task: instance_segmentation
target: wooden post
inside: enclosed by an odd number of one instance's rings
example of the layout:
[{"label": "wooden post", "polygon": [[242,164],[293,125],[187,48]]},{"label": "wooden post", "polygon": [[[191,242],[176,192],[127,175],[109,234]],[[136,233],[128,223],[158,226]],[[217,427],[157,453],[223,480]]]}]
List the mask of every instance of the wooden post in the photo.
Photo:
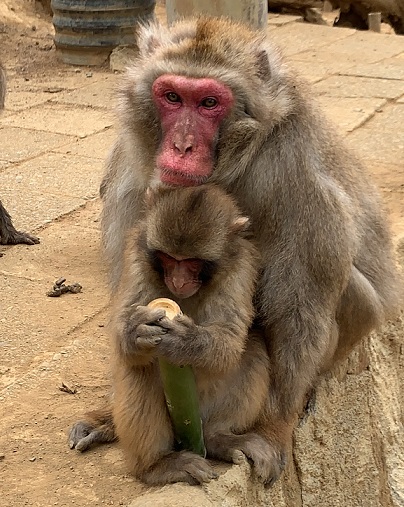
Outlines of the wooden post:
[{"label": "wooden post", "polygon": [[213,16],[226,16],[235,20],[244,22],[250,24],[253,28],[262,29],[267,26],[267,0],[223,0],[214,2],[211,0],[166,0],[167,21],[169,25],[181,18],[199,14],[205,14]]},{"label": "wooden post", "polygon": [[368,28],[371,32],[372,31],[380,33],[381,31],[381,13],[379,12],[371,12],[373,13],[368,13]]}]

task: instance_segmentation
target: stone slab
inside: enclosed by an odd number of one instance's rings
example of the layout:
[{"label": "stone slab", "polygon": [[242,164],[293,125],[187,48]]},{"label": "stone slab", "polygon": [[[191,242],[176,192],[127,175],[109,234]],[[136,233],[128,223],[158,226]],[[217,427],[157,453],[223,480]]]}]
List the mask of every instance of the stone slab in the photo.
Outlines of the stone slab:
[{"label": "stone slab", "polygon": [[291,59],[292,63],[296,62],[300,62],[300,66],[307,66],[307,73],[312,67],[314,71],[313,73],[323,76],[338,74],[347,74],[358,65],[365,61],[372,60],[371,53],[365,50],[365,46],[361,46],[362,50],[347,52],[339,52],[332,46],[313,50],[293,55]]},{"label": "stone slab", "polygon": [[[2,367],[8,367],[14,378],[19,376],[18,370],[26,368],[38,355],[38,361],[43,360],[42,351],[51,352],[54,341],[51,330],[60,329],[60,334],[64,335],[84,321],[101,310],[107,304],[107,295],[104,269],[101,260],[99,234],[98,228],[85,227],[85,222],[81,222],[80,226],[75,225],[75,218],[68,216],[63,220],[53,224],[41,232],[41,243],[32,247],[21,245],[4,248],[5,255],[0,260],[0,283],[2,295],[0,318],[2,329],[1,339],[2,345]],[[52,289],[53,283],[62,276],[66,278],[68,283],[78,282],[84,287],[80,294],[66,294],[58,298],[47,297],[46,292]],[[16,350],[20,351],[17,359],[14,355]],[[1,382],[9,382],[2,375]]]},{"label": "stone slab", "polygon": [[316,58],[315,54],[312,52],[307,52],[305,53],[299,54],[288,58],[288,62],[290,67],[297,70],[297,72],[309,82],[314,83],[318,82],[331,75],[337,72],[332,61],[319,63]]},{"label": "stone slab", "polygon": [[0,125],[6,125],[62,134],[81,136],[90,135],[112,125],[112,120],[107,113],[88,108],[83,108],[58,104],[44,104],[22,111],[11,116],[0,119]]},{"label": "stone slab", "polygon": [[[119,444],[104,445],[83,453],[68,449],[67,433],[72,424],[91,406],[105,404],[108,398],[109,388],[108,370],[110,366],[109,343],[105,325],[107,318],[104,310],[67,335],[63,326],[59,326],[64,333],[48,352],[44,340],[37,355],[34,364],[23,377],[16,377],[16,381],[0,393],[0,406],[2,430],[0,434],[0,450],[4,457],[1,463],[2,478],[6,481],[8,493],[12,499],[11,503],[3,500],[3,506],[10,507],[27,505],[44,507],[57,506],[98,507],[102,505],[125,505],[144,492],[145,488],[128,475]],[[77,393],[73,395],[58,390],[62,380],[78,388]],[[19,305],[20,313],[29,309],[23,305]],[[40,340],[44,337],[36,335],[32,340]],[[20,350],[12,349],[17,357]],[[18,474],[12,473],[17,468]]]},{"label": "stone slab", "polygon": [[100,217],[102,206],[101,199],[98,197],[86,202],[84,206],[72,211],[69,215],[63,218],[65,224],[72,227],[84,227],[93,229],[99,232],[100,226]]},{"label": "stone slab", "polygon": [[324,46],[334,44],[341,39],[349,39],[355,34],[354,30],[346,28],[333,28],[305,23],[294,23],[289,25],[280,27],[275,30],[268,32],[268,36],[282,49],[283,54],[287,55],[292,55]]},{"label": "stone slab", "polygon": [[370,97],[392,99],[397,98],[404,93],[404,81],[360,77],[354,76],[333,76],[313,85],[314,92],[323,95],[334,97]]},{"label": "stone slab", "polygon": [[381,108],[386,104],[386,100],[373,98],[346,98],[324,97],[318,97],[318,101],[321,107],[331,122],[336,125],[342,134],[347,134],[362,125],[375,114],[375,111]]},{"label": "stone slab", "polygon": [[45,103],[51,99],[50,94],[42,91],[37,90],[35,91],[14,91],[7,93],[7,98],[4,112],[6,113],[18,111]]},{"label": "stone slab", "polygon": [[18,166],[18,168],[6,169],[2,174],[2,188],[12,190],[29,195],[30,191],[38,191],[40,188],[44,194],[52,194],[58,196],[63,196],[78,197],[84,199],[89,199],[98,195],[98,191],[103,172],[102,162],[98,159],[55,153],[47,153],[33,160],[26,161]]},{"label": "stone slab", "polygon": [[41,91],[52,89],[71,90],[75,90],[93,83],[99,80],[107,79],[111,79],[111,74],[97,69],[96,72],[89,68],[73,67],[68,66],[64,72],[57,72],[51,75],[45,74],[30,75],[29,77],[22,77],[12,69],[7,69],[8,83],[8,89],[13,90],[28,91],[32,91],[36,90]]},{"label": "stone slab", "polygon": [[404,105],[399,104],[386,107],[380,112],[376,113],[373,118],[362,127],[348,135],[347,140],[365,158],[371,161],[379,161],[386,165],[392,164],[395,165],[404,165],[404,132],[403,128],[404,122]]},{"label": "stone slab", "polygon": [[[5,374],[0,376],[0,388],[3,389],[16,381],[27,369],[33,367],[43,360],[43,352],[58,352],[57,338],[55,343],[55,338],[60,335],[61,340],[76,327],[84,322],[97,309],[91,308],[92,298],[106,305],[107,299],[102,299],[100,294],[88,287],[86,294],[68,294],[58,298],[51,298],[46,296],[46,292],[50,289],[57,278],[52,277],[50,270],[48,282],[37,282],[0,275],[0,281],[3,296],[8,303],[2,310],[1,324],[3,333],[1,342],[2,360],[2,368],[6,370]],[[62,271],[70,278],[67,268]]]},{"label": "stone slab", "polygon": [[403,52],[403,43],[402,38],[393,36],[361,31],[356,31],[349,37],[341,38],[329,44],[329,49],[334,55],[335,60],[339,59],[340,55],[347,55],[355,58],[360,64],[365,63],[378,62],[395,56]]},{"label": "stone slab", "polygon": [[114,88],[118,80],[117,76],[112,74],[107,77],[105,76],[88,85],[76,90],[66,91],[56,94],[51,98],[51,102],[67,104],[80,104],[85,106],[89,106],[106,109],[111,112],[113,107],[114,97]]},{"label": "stone slab", "polygon": [[[1,199],[3,204],[11,215],[16,229],[34,232],[54,220],[84,205],[87,202],[82,198],[45,193],[41,190],[34,190],[28,186],[9,183],[10,186],[6,187],[2,180]],[[37,235],[42,236],[38,231]],[[1,179],[4,174],[0,174]]]},{"label": "stone slab", "polygon": [[364,63],[362,64],[359,63],[346,72],[346,74],[355,76],[380,78],[387,79],[398,79],[404,80],[404,59],[397,57],[385,59],[377,64],[378,65]]},{"label": "stone slab", "polygon": [[1,157],[9,162],[19,162],[39,155],[49,150],[71,143],[74,137],[51,132],[47,132],[30,129],[6,126],[0,126],[0,135]]},{"label": "stone slab", "polygon": [[268,26],[281,26],[288,25],[291,23],[299,22],[303,22],[304,21],[302,16],[298,15],[279,14],[269,13],[268,16],[268,20],[267,22]]},{"label": "stone slab", "polygon": [[104,162],[111,148],[116,137],[116,131],[112,128],[108,128],[101,132],[80,139],[76,138],[70,143],[51,150],[54,152],[89,157],[100,159]]}]

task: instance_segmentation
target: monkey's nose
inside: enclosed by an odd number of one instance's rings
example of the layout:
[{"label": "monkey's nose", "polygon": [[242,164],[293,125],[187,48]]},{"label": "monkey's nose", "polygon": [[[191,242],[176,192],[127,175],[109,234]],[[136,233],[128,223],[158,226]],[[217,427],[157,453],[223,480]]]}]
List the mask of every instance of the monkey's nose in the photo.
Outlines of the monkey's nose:
[{"label": "monkey's nose", "polygon": [[192,151],[192,142],[190,141],[185,140],[183,141],[175,141],[174,144],[175,149],[179,152],[184,155],[187,153]]}]

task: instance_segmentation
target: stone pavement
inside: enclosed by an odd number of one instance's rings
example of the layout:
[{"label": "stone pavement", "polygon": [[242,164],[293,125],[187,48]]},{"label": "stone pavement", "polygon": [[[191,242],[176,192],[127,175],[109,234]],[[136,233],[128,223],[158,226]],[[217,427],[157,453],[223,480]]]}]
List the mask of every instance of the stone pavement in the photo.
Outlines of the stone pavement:
[{"label": "stone pavement", "polygon": [[[104,329],[107,295],[102,261],[99,255],[98,217],[100,208],[98,190],[105,157],[114,138],[112,90],[119,76],[106,70],[70,68],[63,77],[53,73],[50,65],[47,79],[26,81],[11,72],[6,108],[0,119],[0,198],[12,215],[17,228],[37,233],[42,240],[39,246],[0,247],[4,255],[0,260],[0,389],[0,411],[4,416],[0,440],[0,454],[4,454],[4,473],[18,465],[27,480],[35,483],[34,493],[9,472],[8,483],[12,496],[9,505],[72,505],[95,505],[128,501],[138,491],[126,475],[118,449],[109,447],[107,454],[79,456],[65,448],[65,431],[81,410],[104,399],[107,393],[108,347]],[[274,41],[281,46],[291,65],[311,82],[313,94],[353,148],[362,156],[381,189],[392,219],[392,225],[397,238],[404,236],[404,37],[304,24],[291,15],[272,18],[268,30]],[[40,447],[44,433],[68,466],[71,480],[81,488],[65,488],[63,494],[57,489],[66,473],[50,454],[46,465],[46,449]],[[54,299],[44,294],[61,275],[69,282],[79,281],[83,286],[83,293]],[[60,378],[80,384],[81,390],[75,400],[56,388]],[[36,401],[49,404],[44,414],[32,407]],[[52,502],[38,491],[45,484],[52,493]],[[98,473],[105,488],[93,484]],[[29,453],[44,459],[34,464]],[[29,427],[34,419],[41,434]],[[31,442],[30,451],[24,450],[23,442]],[[119,476],[119,493],[112,485],[117,480]],[[94,475],[93,458],[100,470]]]}]

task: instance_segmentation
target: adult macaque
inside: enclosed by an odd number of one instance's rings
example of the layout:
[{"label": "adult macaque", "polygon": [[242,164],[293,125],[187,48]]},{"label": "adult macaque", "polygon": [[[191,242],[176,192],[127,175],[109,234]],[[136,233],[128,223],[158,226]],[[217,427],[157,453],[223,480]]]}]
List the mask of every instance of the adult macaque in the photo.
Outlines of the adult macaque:
[{"label": "adult macaque", "polygon": [[[17,231],[13,225],[11,218],[9,214],[0,201],[0,244],[6,245],[7,244],[13,244],[22,243],[31,245],[39,242],[39,238],[25,232]],[[6,77],[5,70],[0,63],[0,110],[4,108],[4,104],[6,91]]]},{"label": "adult macaque", "polygon": [[[142,217],[142,194],[153,179],[179,186],[190,186],[208,182],[216,182],[235,198],[243,213],[251,218],[253,234],[261,254],[261,271],[255,296],[257,313],[264,332],[271,364],[271,380],[268,389],[271,409],[264,426],[272,448],[272,478],[276,479],[281,469],[285,449],[291,440],[294,414],[301,408],[306,393],[322,371],[330,367],[337,358],[345,356],[360,339],[382,323],[397,308],[399,287],[389,234],[377,195],[361,165],[315,107],[310,93],[288,68],[264,35],[227,20],[200,18],[178,24],[170,30],[154,25],[143,29],[140,39],[141,54],[127,73],[120,91],[118,138],[109,158],[101,191],[104,203],[102,224],[105,252],[110,263],[112,291],[116,290],[123,264],[126,232]],[[97,425],[79,423],[73,430],[72,445],[85,434],[97,430]]]},{"label": "adult macaque", "polygon": [[[129,234],[123,272],[112,310],[112,331],[115,348],[113,415],[117,434],[127,455],[130,467],[138,478],[151,485],[182,481],[194,484],[206,482],[216,476],[209,462],[200,456],[188,451],[174,451],[174,437],[159,374],[157,358],[162,357],[176,365],[192,365],[195,374],[206,448],[209,457],[239,462],[243,453],[251,459],[257,476],[265,483],[271,482],[272,450],[261,427],[262,414],[268,409],[269,362],[263,337],[259,332],[249,332],[254,314],[253,297],[257,274],[258,255],[252,243],[244,238],[247,219],[241,216],[233,200],[217,187],[202,186],[197,188],[159,189],[149,195],[146,216]],[[163,309],[151,309],[145,305],[157,297],[170,297],[181,305],[183,315],[169,321]]]}]

